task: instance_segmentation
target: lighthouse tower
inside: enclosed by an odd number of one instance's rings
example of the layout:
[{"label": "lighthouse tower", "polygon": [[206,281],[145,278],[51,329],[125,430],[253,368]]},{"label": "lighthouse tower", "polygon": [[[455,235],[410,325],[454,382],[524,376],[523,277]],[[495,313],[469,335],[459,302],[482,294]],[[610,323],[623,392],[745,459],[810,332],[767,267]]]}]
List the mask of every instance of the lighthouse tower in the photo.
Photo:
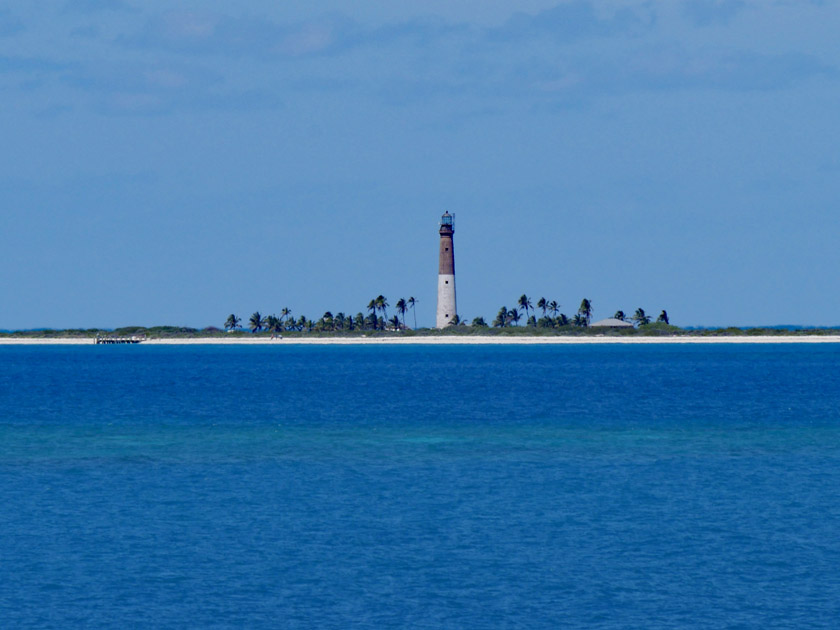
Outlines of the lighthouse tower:
[{"label": "lighthouse tower", "polygon": [[440,224],[440,242],[439,265],[438,294],[436,328],[445,328],[456,317],[456,300],[454,254],[453,236],[454,232],[454,215],[450,215],[447,210],[442,216]]}]

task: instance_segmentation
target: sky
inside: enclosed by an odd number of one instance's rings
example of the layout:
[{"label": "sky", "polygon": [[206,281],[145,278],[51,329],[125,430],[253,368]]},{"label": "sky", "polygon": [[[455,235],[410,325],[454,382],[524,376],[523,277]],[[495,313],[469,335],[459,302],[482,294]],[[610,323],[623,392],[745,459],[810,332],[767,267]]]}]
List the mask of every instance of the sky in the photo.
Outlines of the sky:
[{"label": "sky", "polygon": [[434,325],[439,219],[445,209],[456,214],[455,250],[459,316],[492,318],[503,304],[512,308],[520,294],[557,300],[569,316],[588,297],[597,319],[641,307],[654,316],[665,308],[678,326],[840,325],[840,176],[840,2],[796,0],[537,0],[316,2],[184,0],[11,0],[0,7],[0,329],[142,325],[222,326],[228,314],[277,313],[284,307],[315,320],[325,311],[358,313],[376,296],[416,298],[418,324]]}]

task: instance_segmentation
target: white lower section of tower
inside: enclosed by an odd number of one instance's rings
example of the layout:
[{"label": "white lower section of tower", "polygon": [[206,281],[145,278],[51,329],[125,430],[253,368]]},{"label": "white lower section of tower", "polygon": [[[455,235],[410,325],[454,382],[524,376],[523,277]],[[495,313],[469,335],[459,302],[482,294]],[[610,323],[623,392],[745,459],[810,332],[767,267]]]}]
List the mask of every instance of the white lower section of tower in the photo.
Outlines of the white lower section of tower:
[{"label": "white lower section of tower", "polygon": [[438,328],[445,328],[452,320],[456,314],[456,304],[455,275],[439,275],[436,326]]}]

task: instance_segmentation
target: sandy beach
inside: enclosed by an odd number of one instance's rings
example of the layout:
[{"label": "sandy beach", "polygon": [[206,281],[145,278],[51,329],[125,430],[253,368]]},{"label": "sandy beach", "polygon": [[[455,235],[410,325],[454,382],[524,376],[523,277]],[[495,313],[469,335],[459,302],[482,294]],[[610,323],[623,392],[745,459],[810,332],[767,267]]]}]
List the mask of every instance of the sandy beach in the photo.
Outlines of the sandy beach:
[{"label": "sandy beach", "polygon": [[[623,344],[640,345],[664,344],[787,344],[840,343],[840,335],[824,336],[742,336],[718,337],[696,336],[652,337],[515,337],[486,336],[466,337],[440,336],[408,337],[334,338],[317,337],[309,338],[196,338],[174,339],[151,339],[143,341],[142,345],[317,345],[580,345]],[[66,338],[0,338],[0,345],[25,345],[38,346],[61,345],[94,345],[94,339]]]}]

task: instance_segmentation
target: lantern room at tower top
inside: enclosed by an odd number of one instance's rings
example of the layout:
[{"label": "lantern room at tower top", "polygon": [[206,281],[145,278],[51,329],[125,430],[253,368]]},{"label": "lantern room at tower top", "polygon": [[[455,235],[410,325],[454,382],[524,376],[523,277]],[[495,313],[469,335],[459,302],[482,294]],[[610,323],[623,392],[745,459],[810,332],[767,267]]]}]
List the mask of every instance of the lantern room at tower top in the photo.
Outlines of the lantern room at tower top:
[{"label": "lantern room at tower top", "polygon": [[454,232],[454,222],[455,216],[447,211],[445,211],[441,218],[440,225],[440,229],[441,233],[447,232],[452,233]]}]

